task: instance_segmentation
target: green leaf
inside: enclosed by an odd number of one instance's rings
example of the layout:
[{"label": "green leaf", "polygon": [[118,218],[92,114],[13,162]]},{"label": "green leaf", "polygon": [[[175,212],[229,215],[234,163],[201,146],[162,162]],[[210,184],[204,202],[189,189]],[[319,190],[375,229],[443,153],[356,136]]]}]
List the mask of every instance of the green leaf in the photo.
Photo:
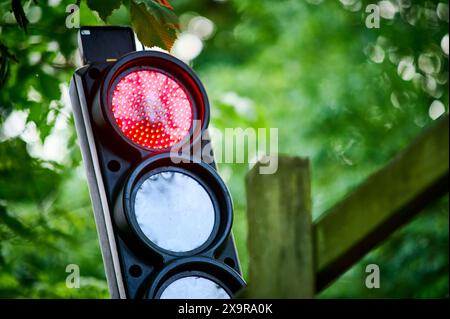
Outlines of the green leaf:
[{"label": "green leaf", "polygon": [[106,22],[106,19],[111,15],[114,10],[119,8],[122,4],[122,0],[87,0],[87,4],[90,9],[98,12],[101,19]]},{"label": "green leaf", "polygon": [[140,41],[147,47],[157,46],[166,50],[170,50],[176,38],[179,27],[179,23],[177,15],[167,7],[160,4],[152,0],[130,0],[130,9],[132,24],[135,31]]}]

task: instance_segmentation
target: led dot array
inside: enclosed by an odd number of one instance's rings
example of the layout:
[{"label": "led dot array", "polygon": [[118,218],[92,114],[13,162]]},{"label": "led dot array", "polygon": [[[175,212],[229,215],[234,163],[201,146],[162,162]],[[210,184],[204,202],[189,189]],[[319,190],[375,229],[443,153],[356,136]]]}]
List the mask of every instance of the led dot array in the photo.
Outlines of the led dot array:
[{"label": "led dot array", "polygon": [[119,81],[113,91],[111,109],[117,125],[128,138],[142,147],[153,150],[159,150],[169,148],[179,142],[189,134],[193,120],[192,104],[184,88],[170,76],[154,70],[140,70],[129,73]]}]

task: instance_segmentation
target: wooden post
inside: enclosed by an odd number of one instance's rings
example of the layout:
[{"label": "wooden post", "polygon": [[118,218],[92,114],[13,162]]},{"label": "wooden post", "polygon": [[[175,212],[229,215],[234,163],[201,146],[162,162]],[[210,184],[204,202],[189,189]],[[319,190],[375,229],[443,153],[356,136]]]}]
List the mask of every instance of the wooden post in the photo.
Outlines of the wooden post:
[{"label": "wooden post", "polygon": [[[293,157],[279,157],[278,171],[272,175],[260,175],[261,164],[257,164],[249,173],[246,179],[248,220],[249,226],[248,240],[250,264],[249,275],[249,288],[240,296],[246,298],[312,298],[314,294],[314,280],[315,276],[313,262],[311,197],[309,165],[309,160]],[[268,162],[266,157],[262,162]]]}]

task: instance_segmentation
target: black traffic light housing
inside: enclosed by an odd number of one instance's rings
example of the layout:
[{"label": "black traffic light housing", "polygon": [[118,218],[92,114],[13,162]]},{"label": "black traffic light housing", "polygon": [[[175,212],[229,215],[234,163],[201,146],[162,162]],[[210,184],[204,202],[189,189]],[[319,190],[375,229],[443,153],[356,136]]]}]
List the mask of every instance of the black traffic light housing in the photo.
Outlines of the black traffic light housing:
[{"label": "black traffic light housing", "polygon": [[[159,298],[166,287],[179,278],[194,276],[208,279],[220,286],[231,297],[244,286],[231,230],[233,210],[230,194],[217,172],[214,162],[207,164],[195,156],[191,158],[169,152],[169,148],[149,149],[128,138],[116,123],[111,111],[111,89],[130,72],[142,70],[152,70],[173,77],[183,86],[193,108],[192,118],[200,121],[200,127],[191,126],[188,139],[178,144],[200,145],[201,151],[210,142],[201,138],[201,133],[206,131],[209,123],[209,105],[206,93],[199,79],[187,65],[168,54],[156,51],[136,51],[133,31],[124,27],[82,27],[79,33],[80,50],[85,65],[76,71],[70,84],[70,93],[77,131],[86,171],[103,258],[110,291],[112,298]],[[144,235],[136,219],[133,206],[137,191],[145,180],[161,171],[182,174],[196,181],[208,194],[214,207],[215,221],[213,230],[207,240],[200,246],[190,251],[176,252],[161,248]],[[173,155],[179,160],[174,162]]]}]

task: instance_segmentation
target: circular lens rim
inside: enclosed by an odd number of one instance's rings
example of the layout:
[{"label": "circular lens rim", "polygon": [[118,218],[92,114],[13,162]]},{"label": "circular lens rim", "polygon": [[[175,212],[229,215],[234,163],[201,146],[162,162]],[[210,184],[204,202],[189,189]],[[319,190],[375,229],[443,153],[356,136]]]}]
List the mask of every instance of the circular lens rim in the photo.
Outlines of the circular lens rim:
[{"label": "circular lens rim", "polygon": [[129,53],[121,58],[110,67],[105,76],[104,80],[101,84],[100,93],[100,102],[101,112],[105,120],[117,135],[130,146],[139,150],[156,154],[161,153],[166,153],[171,150],[179,148],[187,143],[185,141],[186,135],[182,140],[168,148],[160,149],[151,149],[143,146],[133,141],[127,136],[123,132],[118,126],[112,111],[111,112],[113,90],[117,84],[117,79],[121,79],[133,70],[149,68],[165,74],[177,82],[184,90],[190,100],[193,113],[193,122],[200,119],[201,127],[195,127],[192,123],[189,133],[189,142],[191,145],[201,138],[201,133],[209,127],[210,111],[209,100],[204,87],[200,80],[190,67],[180,60],[166,53],[157,51],[138,51]]},{"label": "circular lens rim", "polygon": [[159,298],[164,290],[166,282],[173,282],[172,278],[176,278],[175,280],[183,277],[196,276],[196,273],[201,273],[200,276],[212,280],[217,283],[233,298],[237,292],[246,286],[245,282],[236,270],[217,260],[199,256],[174,260],[163,268],[156,274],[148,278],[147,282],[143,284],[150,284],[146,290],[144,296],[147,299],[152,299]]},{"label": "circular lens rim", "polygon": [[221,281],[215,277],[203,271],[197,271],[183,271],[174,275],[169,277],[166,281],[164,281],[158,289],[155,295],[155,299],[161,299],[162,294],[167,288],[171,284],[176,281],[184,278],[193,277],[198,277],[210,280],[221,287],[228,295],[232,299],[233,294],[227,286]]},{"label": "circular lens rim", "polygon": [[[233,206],[230,194],[224,182],[215,170],[209,165],[203,162],[195,162],[186,157],[180,156],[175,156],[167,153],[163,153],[151,157],[141,162],[130,175],[125,184],[122,194],[122,201],[123,215],[132,233],[132,238],[137,238],[139,242],[165,260],[175,257],[185,257],[197,254],[212,256],[226,241],[231,232],[233,220]],[[212,234],[204,244],[194,250],[187,252],[173,252],[162,248],[153,243],[142,231],[137,222],[134,210],[134,201],[136,193],[139,188],[138,182],[145,180],[144,177],[148,174],[153,175],[153,172],[161,168],[168,170],[175,170],[182,169],[182,173],[188,172],[188,176],[195,179],[205,190],[211,198],[215,212],[215,222]],[[172,163],[172,158],[176,158],[178,164]],[[221,197],[224,201],[219,201]]]},{"label": "circular lens rim", "polygon": [[[134,185],[131,195],[131,202],[132,202],[130,218],[135,229],[139,231],[139,237],[148,239],[145,242],[155,250],[159,250],[168,255],[184,256],[193,255],[205,250],[217,235],[220,225],[217,221],[220,220],[220,208],[216,197],[212,189],[202,180],[195,174],[183,168],[172,166],[162,166],[148,172],[141,176]],[[210,198],[214,211],[214,224],[211,232],[206,241],[196,248],[188,251],[177,252],[166,249],[154,243],[142,230],[138,223],[135,211],[135,202],[137,194],[141,186],[145,182],[152,176],[165,172],[171,172],[183,174],[196,181],[204,190]]]}]

